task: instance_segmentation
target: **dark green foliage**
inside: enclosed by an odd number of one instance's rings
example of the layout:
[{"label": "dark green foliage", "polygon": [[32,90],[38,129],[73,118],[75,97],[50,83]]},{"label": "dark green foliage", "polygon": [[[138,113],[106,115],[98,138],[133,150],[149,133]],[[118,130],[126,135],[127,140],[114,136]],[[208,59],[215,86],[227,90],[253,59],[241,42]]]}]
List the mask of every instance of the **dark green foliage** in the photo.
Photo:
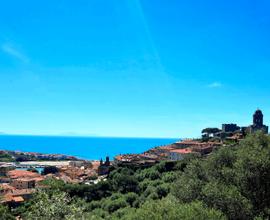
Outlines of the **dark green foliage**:
[{"label": "dark green foliage", "polygon": [[20,155],[16,155],[16,162],[22,162],[27,161],[34,160],[36,159],[32,156],[30,156],[22,154]]},{"label": "dark green foliage", "polygon": [[251,215],[251,209],[252,207],[248,199],[243,196],[239,191],[236,186],[230,185],[226,185],[222,183],[214,182],[210,182],[203,187],[202,192],[202,200],[210,207],[221,210],[224,214],[225,212],[229,218],[230,219],[250,219]]},{"label": "dark green foliage", "polygon": [[210,156],[205,160],[195,160],[190,163],[183,174],[179,178],[174,185],[172,191],[176,198],[183,202],[190,202],[196,200],[201,200],[210,207],[223,211],[229,219],[251,219],[257,216],[268,217],[270,204],[270,137],[261,133],[257,133],[246,138],[239,146],[227,148],[221,148]]},{"label": "dark green foliage", "polygon": [[213,134],[217,133],[221,131],[219,128],[206,128],[202,130],[201,133]]},{"label": "dark green foliage", "polygon": [[177,220],[181,219],[190,220],[203,220],[207,219],[209,220],[226,219],[221,212],[211,209],[204,207],[202,203],[195,202],[190,204],[181,204],[177,202],[170,199],[166,199],[162,200],[154,201],[149,201],[144,204],[140,209],[135,209],[131,210],[119,219],[132,220],[147,220],[151,219],[156,220]]},{"label": "dark green foliage", "polygon": [[165,183],[158,185],[156,188],[156,192],[159,198],[162,198],[167,196],[170,191],[170,187],[169,184],[166,184]]},{"label": "dark green foliage", "polygon": [[157,171],[160,173],[172,171],[177,163],[176,161],[163,161],[161,162],[155,166]]},{"label": "dark green foliage", "polygon": [[121,208],[124,208],[128,206],[129,205],[126,201],[124,197],[120,197],[116,199],[112,199],[104,200],[104,202],[102,204],[102,208],[106,211],[110,213],[112,213],[117,210]]},{"label": "dark green foliage", "polygon": [[6,206],[0,204],[0,220],[15,220],[15,217],[14,217]]},{"label": "dark green foliage", "polygon": [[99,200],[112,194],[112,188],[109,182],[107,181],[102,181],[98,184],[93,185],[77,184],[64,184],[64,182],[59,180],[54,180],[52,179],[48,181],[43,182],[51,187],[51,188],[56,189],[67,192],[71,197],[79,197],[84,199],[87,201]]},{"label": "dark green foliage", "polygon": [[13,157],[11,155],[4,153],[0,153],[0,162],[14,162],[15,161]]},{"label": "dark green foliage", "polygon": [[180,173],[173,171],[169,171],[171,172],[167,172],[162,175],[162,180],[166,183],[172,183],[177,179],[180,174]]},{"label": "dark green foliage", "polygon": [[130,193],[125,194],[125,199],[128,204],[132,207],[136,207],[138,205],[137,201],[138,203],[139,198],[138,194],[132,192],[128,192]]},{"label": "dark green foliage", "polygon": [[151,171],[147,173],[146,178],[148,178],[152,180],[155,180],[160,178],[160,173],[156,170],[151,170]]},{"label": "dark green foliage", "polygon": [[54,174],[60,171],[59,170],[57,167],[53,166],[47,166],[47,168],[46,166],[42,172],[43,175],[52,174]]},{"label": "dark green foliage", "polygon": [[137,192],[138,190],[138,180],[135,178],[134,173],[133,171],[126,168],[121,168],[121,169],[114,171],[110,174],[111,179],[110,181],[114,190],[122,193],[133,192]]},{"label": "dark green foliage", "polygon": [[242,142],[240,147],[237,153],[239,159],[235,162],[236,176],[236,183],[239,187],[243,195],[249,199],[252,203],[256,214],[263,212],[270,214],[269,210],[270,206],[270,140],[269,136],[263,135],[262,133],[258,133],[253,136],[248,137]]}]

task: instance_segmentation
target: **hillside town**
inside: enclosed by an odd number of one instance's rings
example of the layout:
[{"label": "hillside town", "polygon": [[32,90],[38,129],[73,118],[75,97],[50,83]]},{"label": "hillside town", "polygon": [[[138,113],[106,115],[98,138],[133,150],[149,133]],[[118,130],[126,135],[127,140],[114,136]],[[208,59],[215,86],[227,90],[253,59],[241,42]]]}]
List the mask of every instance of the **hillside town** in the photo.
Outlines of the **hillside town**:
[{"label": "hillside town", "polygon": [[112,162],[108,156],[104,160],[94,161],[81,160],[75,157],[62,155],[54,155],[26,152],[0,151],[0,156],[4,155],[11,161],[0,162],[0,191],[1,203],[6,203],[12,207],[16,207],[21,203],[29,199],[34,192],[39,188],[45,187],[42,181],[52,178],[64,181],[66,183],[93,184],[106,180],[106,175],[110,172],[111,167],[124,166],[128,166],[149,167],[161,161],[179,161],[190,155],[196,155],[202,157],[209,155],[216,148],[241,141],[247,134],[261,131],[268,134],[268,126],[263,124],[263,116],[262,111],[258,109],[253,115],[253,124],[245,127],[241,127],[236,124],[224,124],[220,128],[206,128],[202,130],[202,138],[198,139],[186,139],[164,146],[155,147],[145,152],[138,154],[128,154],[116,155]]},{"label": "hillside town", "polygon": [[266,134],[268,134],[268,126],[263,124],[263,114],[261,110],[257,109],[253,115],[253,121],[252,125],[246,126],[241,127],[236,124],[232,123],[228,124],[222,124],[221,129],[217,128],[206,128],[202,130],[202,137],[199,139],[186,139],[164,146],[160,146],[149,150],[141,154],[133,154],[119,155],[115,157],[115,162],[122,165],[126,164],[141,165],[150,165],[158,162],[164,160],[181,160],[188,155],[195,154],[202,156],[205,156],[211,153],[217,147],[226,145],[230,143],[238,142],[244,138],[247,134],[253,133],[257,131],[261,131]]}]

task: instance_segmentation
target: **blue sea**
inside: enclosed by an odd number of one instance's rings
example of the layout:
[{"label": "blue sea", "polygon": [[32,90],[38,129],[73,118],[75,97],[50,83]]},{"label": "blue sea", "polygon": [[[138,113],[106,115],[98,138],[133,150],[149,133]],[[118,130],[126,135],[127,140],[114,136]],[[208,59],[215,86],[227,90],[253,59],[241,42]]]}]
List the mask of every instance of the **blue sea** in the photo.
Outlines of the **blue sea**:
[{"label": "blue sea", "polygon": [[79,158],[93,160],[98,160],[107,156],[109,156],[112,160],[115,155],[121,154],[132,153],[141,153],[151,148],[168,144],[173,143],[179,139],[159,138],[123,138],[101,137],[76,137],[72,136],[68,137],[58,136],[38,136],[6,135],[0,135],[0,150],[15,150],[27,152],[36,152],[45,153],[62,154],[79,157]]}]

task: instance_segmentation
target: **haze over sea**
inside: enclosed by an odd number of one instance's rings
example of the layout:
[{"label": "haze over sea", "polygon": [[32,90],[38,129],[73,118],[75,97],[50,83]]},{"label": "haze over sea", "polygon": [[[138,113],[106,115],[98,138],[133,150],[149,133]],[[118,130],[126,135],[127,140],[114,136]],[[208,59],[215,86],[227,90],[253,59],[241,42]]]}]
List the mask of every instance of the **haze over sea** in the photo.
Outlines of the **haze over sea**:
[{"label": "haze over sea", "polygon": [[140,153],[145,151],[153,147],[158,146],[169,144],[174,142],[179,139],[167,138],[132,138],[110,137],[89,137],[67,136],[42,136],[20,135],[0,135],[0,150],[16,150],[26,152],[34,152],[56,154],[62,154],[74,156],[85,159],[93,160],[97,160],[106,156],[110,156],[111,160],[116,154],[136,153]]}]

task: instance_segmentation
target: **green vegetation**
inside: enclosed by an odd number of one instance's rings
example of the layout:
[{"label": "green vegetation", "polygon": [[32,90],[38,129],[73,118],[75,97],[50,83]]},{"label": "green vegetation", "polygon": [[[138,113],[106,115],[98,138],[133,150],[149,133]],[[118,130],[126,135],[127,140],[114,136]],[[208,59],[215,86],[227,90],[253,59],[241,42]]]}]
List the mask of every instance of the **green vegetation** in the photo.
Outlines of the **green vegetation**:
[{"label": "green vegetation", "polygon": [[46,166],[42,172],[43,175],[52,174],[54,174],[59,172],[59,169],[55,166],[47,166],[47,168]]},{"label": "green vegetation", "polygon": [[8,208],[0,204],[0,220],[15,220],[15,218],[8,209]]},{"label": "green vegetation", "polygon": [[93,185],[66,184],[61,181],[51,179],[44,182],[51,187],[40,191],[28,202],[13,211],[16,214],[21,216],[25,219],[111,219],[143,220],[150,219],[156,220],[199,219],[267,219],[270,215],[270,137],[261,133],[257,133],[248,137],[239,144],[219,148],[207,158],[190,157],[178,162],[164,161],[150,168],[141,169],[135,168],[117,167],[111,172],[106,181]]},{"label": "green vegetation", "polygon": [[0,152],[0,162],[14,162],[15,160],[12,156],[6,153],[2,153],[2,155]]},{"label": "green vegetation", "polygon": [[221,131],[219,128],[206,128],[202,130],[201,133],[205,133],[209,135],[212,135]]}]

